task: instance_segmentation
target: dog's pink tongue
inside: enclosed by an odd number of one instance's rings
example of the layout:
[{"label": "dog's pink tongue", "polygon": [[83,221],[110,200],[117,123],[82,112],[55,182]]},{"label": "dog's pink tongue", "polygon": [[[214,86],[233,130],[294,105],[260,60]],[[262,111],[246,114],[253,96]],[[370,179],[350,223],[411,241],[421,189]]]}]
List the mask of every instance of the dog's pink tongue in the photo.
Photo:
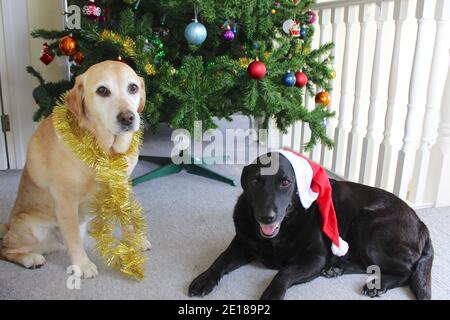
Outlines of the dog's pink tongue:
[{"label": "dog's pink tongue", "polygon": [[261,224],[260,226],[263,233],[265,235],[269,236],[274,234],[275,230],[276,229],[278,225],[276,224],[269,225],[265,225]]}]

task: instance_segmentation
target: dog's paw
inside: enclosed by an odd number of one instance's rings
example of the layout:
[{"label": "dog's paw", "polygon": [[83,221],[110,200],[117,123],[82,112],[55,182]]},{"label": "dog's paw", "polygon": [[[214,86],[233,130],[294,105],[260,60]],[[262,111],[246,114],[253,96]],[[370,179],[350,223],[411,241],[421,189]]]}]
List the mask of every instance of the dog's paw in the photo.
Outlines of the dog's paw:
[{"label": "dog's paw", "polygon": [[331,278],[338,277],[344,274],[344,269],[339,267],[335,266],[332,265],[323,269],[320,274],[325,277],[327,278]]},{"label": "dog's paw", "polygon": [[363,290],[363,294],[372,298],[377,297],[379,297],[385,293],[386,293],[387,290],[386,289],[368,288],[367,285],[364,285]]},{"label": "dog's paw", "polygon": [[78,273],[80,273],[79,276],[86,279],[91,278],[93,278],[98,275],[98,271],[96,265],[92,262],[89,260],[87,260],[87,261],[76,265],[79,269]]},{"label": "dog's paw", "polygon": [[192,296],[202,297],[210,293],[213,289],[218,284],[219,280],[219,279],[213,276],[210,273],[206,272],[196,277],[198,278],[194,279],[189,287],[188,292],[189,296],[194,297]]},{"label": "dog's paw", "polygon": [[23,266],[29,269],[36,269],[41,267],[45,264],[46,260],[45,259],[42,255],[34,253],[29,253],[31,254],[27,254],[23,255],[22,260],[21,262]]},{"label": "dog's paw", "polygon": [[286,291],[282,290],[272,289],[270,287],[266,289],[260,298],[260,300],[283,300],[285,295]]},{"label": "dog's paw", "polygon": [[152,246],[149,240],[147,239],[145,239],[143,245],[142,243],[141,251],[148,251],[152,249]]}]

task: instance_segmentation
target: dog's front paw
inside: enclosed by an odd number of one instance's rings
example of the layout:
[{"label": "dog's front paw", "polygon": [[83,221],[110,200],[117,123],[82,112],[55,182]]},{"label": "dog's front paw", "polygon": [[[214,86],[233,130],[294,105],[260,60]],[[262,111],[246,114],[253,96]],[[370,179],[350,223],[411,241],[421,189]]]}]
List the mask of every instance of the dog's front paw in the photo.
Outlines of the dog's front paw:
[{"label": "dog's front paw", "polygon": [[142,245],[141,250],[142,251],[148,251],[152,249],[152,246],[149,240],[147,239],[145,239]]},{"label": "dog's front paw", "polygon": [[195,279],[194,279],[189,287],[188,292],[189,296],[193,297],[194,296],[202,297],[210,293],[213,289],[218,283],[219,279],[207,271],[200,275]]},{"label": "dog's front paw", "polygon": [[98,275],[98,271],[96,265],[92,262],[89,260],[86,261],[75,265],[78,269],[78,270],[74,268],[73,267],[69,269],[69,273],[73,273],[77,274],[77,276],[87,279],[89,278],[93,278]]},{"label": "dog's front paw", "polygon": [[272,288],[269,286],[264,292],[261,297],[260,300],[283,300],[285,295],[286,291],[284,290],[273,288]]},{"label": "dog's front paw", "polygon": [[338,277],[344,274],[344,269],[336,266],[330,266],[323,269],[320,274],[325,277],[327,278],[331,278]]},{"label": "dog's front paw", "polygon": [[386,289],[368,288],[368,286],[366,285],[364,285],[363,290],[364,295],[368,296],[372,298],[376,297],[380,297],[382,294],[386,293],[387,290]]},{"label": "dog's front paw", "polygon": [[41,254],[31,253],[29,254],[27,254],[23,255],[22,260],[22,262],[21,260],[23,266],[29,269],[37,269],[41,267],[45,264],[46,260],[45,259]]}]

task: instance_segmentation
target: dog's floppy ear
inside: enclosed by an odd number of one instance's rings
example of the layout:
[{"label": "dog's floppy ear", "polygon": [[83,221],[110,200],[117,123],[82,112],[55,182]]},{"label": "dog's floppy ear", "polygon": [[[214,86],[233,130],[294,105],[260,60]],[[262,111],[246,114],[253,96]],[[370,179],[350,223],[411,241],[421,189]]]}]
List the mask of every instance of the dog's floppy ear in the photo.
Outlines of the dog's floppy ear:
[{"label": "dog's floppy ear", "polygon": [[80,121],[82,117],[85,113],[84,106],[84,88],[82,75],[76,77],[74,86],[69,92],[66,98],[66,104],[68,109],[74,114],[76,118]]},{"label": "dog's floppy ear", "polygon": [[141,77],[139,77],[140,81],[140,103],[138,108],[138,112],[140,113],[144,110],[146,99],[146,92],[144,79]]},{"label": "dog's floppy ear", "polygon": [[241,186],[245,191],[248,181],[247,182],[247,177],[250,167],[251,169],[252,164],[245,166],[242,171],[241,176]]}]

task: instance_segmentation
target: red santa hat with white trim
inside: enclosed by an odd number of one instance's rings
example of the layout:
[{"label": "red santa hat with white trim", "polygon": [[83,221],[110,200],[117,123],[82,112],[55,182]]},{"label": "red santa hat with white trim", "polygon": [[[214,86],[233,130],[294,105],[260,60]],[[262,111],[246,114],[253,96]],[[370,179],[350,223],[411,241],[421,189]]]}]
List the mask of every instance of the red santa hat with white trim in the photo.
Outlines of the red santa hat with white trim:
[{"label": "red santa hat with white trim", "polygon": [[331,249],[333,254],[337,256],[343,256],[347,253],[349,246],[347,242],[342,239],[339,235],[338,225],[335,211],[332,199],[332,190],[329,178],[324,168],[305,157],[289,149],[274,150],[280,153],[290,162],[295,174],[299,198],[304,208],[307,209],[316,201],[322,218],[322,230],[331,241],[332,243]]}]

